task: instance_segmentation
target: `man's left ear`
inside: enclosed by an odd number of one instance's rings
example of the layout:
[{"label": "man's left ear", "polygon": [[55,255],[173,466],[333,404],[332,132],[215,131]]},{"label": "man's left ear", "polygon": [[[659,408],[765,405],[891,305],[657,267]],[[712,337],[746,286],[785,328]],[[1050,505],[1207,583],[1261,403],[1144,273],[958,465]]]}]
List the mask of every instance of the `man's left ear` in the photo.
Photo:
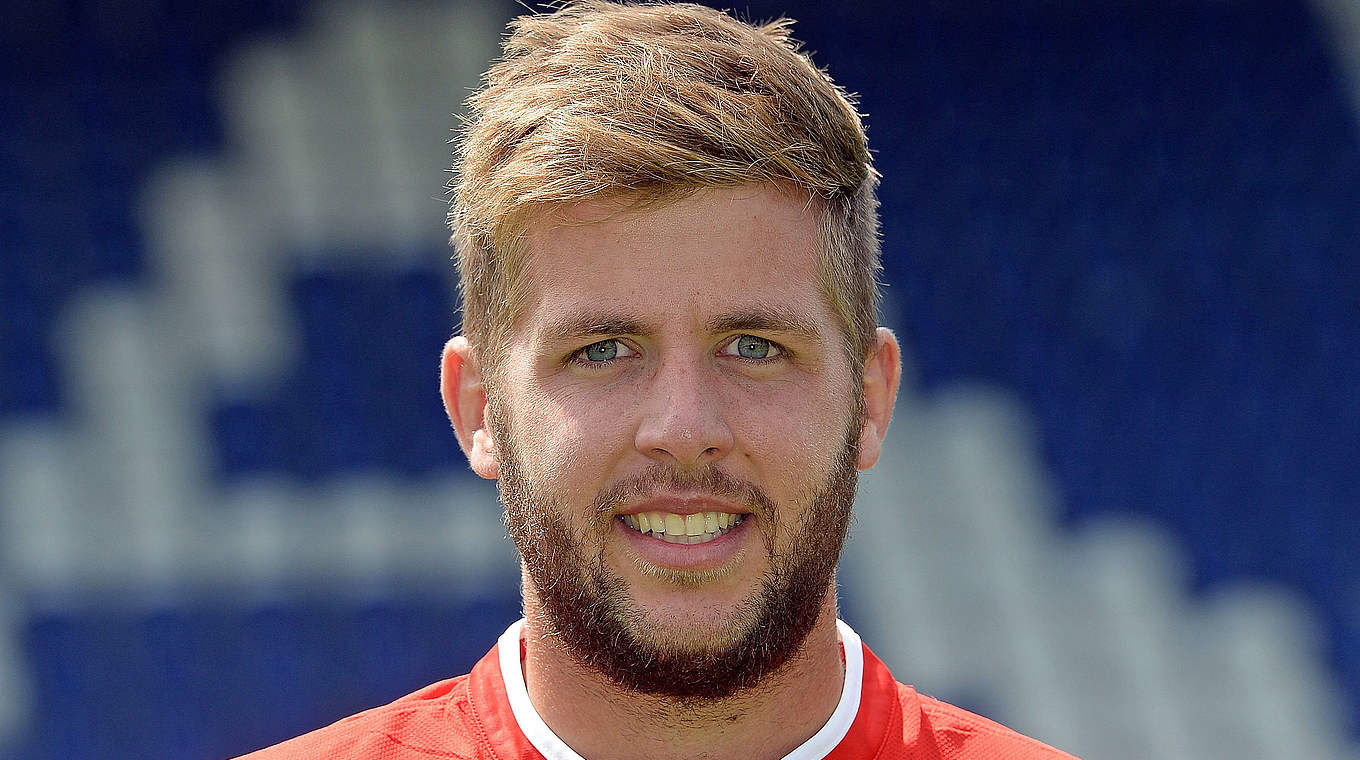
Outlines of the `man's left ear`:
[{"label": "man's left ear", "polygon": [[861,471],[870,468],[878,461],[882,448],[882,443],[888,429],[899,384],[901,369],[900,349],[893,333],[885,327],[877,327],[875,337],[875,345],[866,360],[864,368],[863,390],[865,402],[865,413],[860,436],[857,466]]}]

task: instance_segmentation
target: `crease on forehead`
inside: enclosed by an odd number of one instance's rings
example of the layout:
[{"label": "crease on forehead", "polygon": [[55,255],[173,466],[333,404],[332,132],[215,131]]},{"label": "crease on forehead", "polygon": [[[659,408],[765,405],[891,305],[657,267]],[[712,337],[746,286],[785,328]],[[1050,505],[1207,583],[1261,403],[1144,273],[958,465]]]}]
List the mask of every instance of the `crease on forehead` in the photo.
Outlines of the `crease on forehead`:
[{"label": "crease on forehead", "polygon": [[[607,193],[571,201],[537,205],[532,217],[526,214],[516,236],[513,279],[517,282],[507,334],[519,332],[534,309],[535,298],[530,283],[540,253],[531,242],[540,235],[551,235],[553,230],[594,227],[627,218],[662,211],[697,195],[716,193],[727,195],[729,200],[738,200],[769,192],[795,202],[801,211],[815,223],[816,249],[809,261],[819,280],[826,279],[825,242],[821,223],[825,208],[825,200],[792,182],[774,181],[731,186],[672,188],[667,193]],[[769,302],[756,304],[742,310],[752,329],[776,330],[819,340],[823,330],[808,315],[799,315],[785,305]],[[615,314],[606,317],[603,307],[595,318],[580,315],[571,332],[577,335],[606,334],[641,334],[657,332],[656,326],[647,326],[640,315]],[[560,323],[551,329],[539,328],[535,333],[560,337],[570,334],[564,324],[573,318],[565,316],[552,321]],[[828,292],[820,295],[835,322],[836,308]],[[741,313],[733,313],[725,330],[711,329],[714,333],[734,328]],[[630,327],[634,329],[603,329],[611,321],[619,328]],[[620,324],[627,320],[636,324]],[[594,325],[582,324],[594,320]]]}]

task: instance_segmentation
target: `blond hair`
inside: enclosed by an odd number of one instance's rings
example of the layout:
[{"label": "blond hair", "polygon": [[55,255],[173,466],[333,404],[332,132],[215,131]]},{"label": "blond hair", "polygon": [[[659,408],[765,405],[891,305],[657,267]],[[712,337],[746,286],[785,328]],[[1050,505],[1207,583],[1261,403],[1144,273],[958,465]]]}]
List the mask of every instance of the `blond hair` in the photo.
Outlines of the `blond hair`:
[{"label": "blond hair", "polygon": [[469,100],[469,113],[459,146],[450,216],[460,280],[464,330],[488,373],[498,362],[524,293],[522,233],[535,216],[554,206],[595,198],[619,198],[640,205],[670,202],[702,188],[764,183],[802,189],[819,216],[821,289],[845,329],[847,348],[862,360],[873,344],[877,316],[879,253],[875,173],[860,119],[849,97],[799,49],[786,18],[755,28],[716,10],[696,5],[626,5],[592,0],[570,4],[550,14],[523,16],[512,22],[502,57],[488,70],[484,87]]}]

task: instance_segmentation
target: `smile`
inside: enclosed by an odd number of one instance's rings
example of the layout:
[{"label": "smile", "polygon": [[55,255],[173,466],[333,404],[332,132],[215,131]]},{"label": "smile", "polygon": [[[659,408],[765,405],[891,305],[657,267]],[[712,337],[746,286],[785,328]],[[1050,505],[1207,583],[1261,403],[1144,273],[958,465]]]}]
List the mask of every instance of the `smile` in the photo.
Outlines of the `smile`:
[{"label": "smile", "polygon": [[621,515],[619,520],[632,529],[670,543],[683,544],[701,544],[711,541],[728,532],[742,522],[747,515],[721,512],[706,512],[683,515],[658,511],[654,512]]}]

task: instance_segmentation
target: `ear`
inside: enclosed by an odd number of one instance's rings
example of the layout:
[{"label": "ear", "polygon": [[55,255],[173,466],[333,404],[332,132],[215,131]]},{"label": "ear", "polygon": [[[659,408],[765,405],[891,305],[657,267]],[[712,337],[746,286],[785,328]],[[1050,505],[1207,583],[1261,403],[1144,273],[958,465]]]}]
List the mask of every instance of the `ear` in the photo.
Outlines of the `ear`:
[{"label": "ear", "polygon": [[857,467],[862,470],[872,467],[878,460],[891,417],[900,379],[901,367],[900,350],[894,335],[887,328],[877,327],[875,346],[866,360],[864,369],[863,390],[865,402],[865,414],[860,436]]},{"label": "ear", "polygon": [[484,382],[471,345],[464,336],[455,336],[445,345],[442,356],[440,386],[444,405],[460,445],[474,472],[485,478],[494,479],[498,477],[498,451],[493,433],[487,423],[487,397]]}]

